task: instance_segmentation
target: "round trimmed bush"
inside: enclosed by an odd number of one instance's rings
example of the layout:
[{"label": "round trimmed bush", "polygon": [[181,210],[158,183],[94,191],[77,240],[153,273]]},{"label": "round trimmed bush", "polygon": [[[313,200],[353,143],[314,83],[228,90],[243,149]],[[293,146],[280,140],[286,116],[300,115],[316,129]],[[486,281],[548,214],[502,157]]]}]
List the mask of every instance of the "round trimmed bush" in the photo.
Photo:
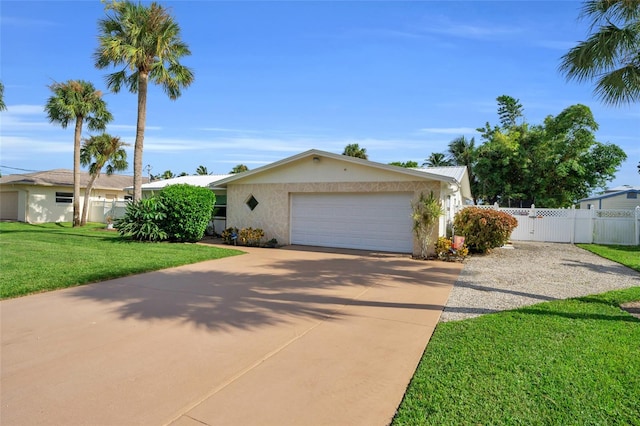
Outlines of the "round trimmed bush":
[{"label": "round trimmed bush", "polygon": [[186,184],[176,184],[164,188],[158,195],[159,200],[165,207],[166,216],[161,226],[167,233],[169,239],[173,241],[188,242],[193,242],[201,240],[209,223],[215,201],[215,196],[210,189]]},{"label": "round trimmed bush", "polygon": [[456,214],[454,221],[455,234],[465,236],[465,243],[472,252],[485,253],[493,248],[500,247],[507,243],[513,230],[517,227],[518,222],[514,217],[506,213],[491,209],[483,209],[476,207],[467,207]]}]

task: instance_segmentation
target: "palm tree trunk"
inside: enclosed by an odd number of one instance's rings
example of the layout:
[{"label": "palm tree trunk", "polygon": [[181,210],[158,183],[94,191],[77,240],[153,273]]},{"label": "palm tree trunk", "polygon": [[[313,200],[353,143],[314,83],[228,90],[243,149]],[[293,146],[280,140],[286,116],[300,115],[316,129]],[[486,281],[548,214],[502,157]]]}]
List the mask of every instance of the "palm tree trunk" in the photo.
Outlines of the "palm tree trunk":
[{"label": "palm tree trunk", "polygon": [[81,136],[83,120],[83,116],[77,116],[76,121],[74,139],[74,167],[73,171],[74,179],[73,202],[73,227],[80,226],[80,206],[79,202],[80,196],[80,158]]},{"label": "palm tree trunk", "polygon": [[138,95],[138,111],[136,135],[134,150],[134,201],[139,201],[142,197],[141,184],[142,186],[142,163],[144,136],[146,119],[146,107],[148,83],[148,73],[140,72],[139,78]]},{"label": "palm tree trunk", "polygon": [[85,226],[87,221],[89,206],[89,200],[91,191],[93,187],[95,181],[100,174],[95,175],[91,175],[89,181],[85,190],[85,195],[83,205],[81,224],[81,226]]}]

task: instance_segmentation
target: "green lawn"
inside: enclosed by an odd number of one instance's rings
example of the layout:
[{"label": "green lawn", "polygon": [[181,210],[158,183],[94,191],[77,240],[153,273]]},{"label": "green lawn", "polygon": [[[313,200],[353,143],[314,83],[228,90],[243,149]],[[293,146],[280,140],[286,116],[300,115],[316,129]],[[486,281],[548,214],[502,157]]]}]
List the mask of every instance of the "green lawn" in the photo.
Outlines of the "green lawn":
[{"label": "green lawn", "polygon": [[[640,425],[640,321],[618,307],[622,303],[640,299],[640,286],[587,297],[550,302],[462,321],[438,324],[394,419],[393,425],[479,425],[483,424],[564,425]],[[587,246],[591,251],[602,250],[604,256],[636,268],[638,264],[638,248]]]},{"label": "green lawn", "polygon": [[240,254],[239,251],[195,244],[151,243],[134,242],[122,240],[116,232],[104,230],[104,224],[93,224],[80,228],[72,228],[70,224],[52,224],[32,225],[20,223],[0,223],[0,298],[4,299],[28,294],[73,286],[175,266]]},{"label": "green lawn", "polygon": [[578,244],[577,246],[603,257],[625,265],[635,270],[640,272],[640,246],[630,246],[608,245],[584,244]]}]

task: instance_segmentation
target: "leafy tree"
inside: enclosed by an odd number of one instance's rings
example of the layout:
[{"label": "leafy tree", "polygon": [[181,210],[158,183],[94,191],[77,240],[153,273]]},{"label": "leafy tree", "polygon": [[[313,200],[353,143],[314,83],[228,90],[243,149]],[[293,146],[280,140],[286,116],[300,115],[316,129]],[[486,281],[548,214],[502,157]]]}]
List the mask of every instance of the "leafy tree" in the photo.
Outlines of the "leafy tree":
[{"label": "leafy tree", "polygon": [[230,174],[235,174],[247,171],[250,169],[245,165],[243,164],[239,164],[235,166],[234,166],[232,170],[231,169]]},{"label": "leafy tree", "polygon": [[577,81],[594,80],[596,84],[594,92],[604,103],[612,105],[629,104],[640,101],[640,40],[640,2],[636,0],[586,0],[583,5],[580,18],[590,20],[590,28],[593,32],[586,40],[581,42],[562,57],[559,69],[568,79]]},{"label": "leafy tree", "polygon": [[501,95],[496,99],[498,103],[498,113],[500,122],[503,129],[514,127],[518,124],[516,120],[523,117],[523,107],[519,100],[507,95]]},{"label": "leafy tree", "polygon": [[165,180],[174,178],[177,176],[170,170],[165,170],[160,176],[161,179]]},{"label": "leafy tree", "polygon": [[206,166],[200,165],[196,170],[196,174],[199,175],[209,175],[209,173]]},{"label": "leafy tree", "polygon": [[134,150],[134,200],[141,199],[143,145],[146,120],[146,111],[148,87],[149,81],[161,86],[172,101],[181,96],[181,89],[189,86],[194,81],[194,74],[190,69],[180,63],[180,59],[191,54],[189,48],[181,39],[179,26],[165,8],[154,2],[147,6],[127,0],[113,0],[105,5],[106,18],[99,20],[99,45],[94,54],[95,65],[99,70],[110,66],[122,68],[106,77],[108,87],[117,94],[124,84],[131,93],[138,93],[136,135]]},{"label": "leafy tree", "polygon": [[526,208],[533,203],[545,207],[566,207],[587,196],[597,188],[604,188],[607,182],[614,178],[616,170],[626,158],[626,154],[617,146],[596,141],[594,133],[598,127],[589,108],[579,104],[568,107],[556,116],[548,116],[541,125],[531,126],[525,123],[506,129],[499,129],[491,133],[477,151],[474,169],[478,180],[478,197],[488,203],[498,202],[503,205],[518,205]]},{"label": "leafy tree", "polygon": [[183,171],[184,172],[181,172],[178,176],[180,177],[185,176],[189,176],[189,174],[188,173]]},{"label": "leafy tree", "polygon": [[75,123],[74,140],[74,158],[73,223],[74,227],[80,225],[80,211],[79,207],[80,189],[80,157],[82,128],[85,121],[89,129],[98,131],[106,129],[106,124],[114,118],[107,109],[107,105],[102,98],[102,93],[96,90],[92,83],[82,80],[70,80],[64,83],[55,83],[48,87],[54,93],[48,100],[45,106],[45,111],[51,123],[58,123],[65,129],[71,121]]},{"label": "leafy tree", "polygon": [[360,149],[359,144],[355,143],[353,144],[349,144],[345,147],[343,152],[342,155],[344,155],[363,159],[368,160],[368,156],[366,152],[366,148],[361,148]]},{"label": "leafy tree", "polygon": [[128,169],[127,155],[124,146],[130,146],[119,138],[103,132],[103,134],[85,139],[80,154],[81,165],[89,167],[90,179],[85,189],[84,203],[81,221],[82,226],[86,225],[88,215],[90,194],[96,179],[100,176],[102,169],[106,166],[105,174],[111,175],[117,171],[124,171]]},{"label": "leafy tree", "polygon": [[418,168],[419,166],[417,162],[409,160],[410,161],[402,162],[397,161],[389,163],[389,165],[392,165],[405,168]]},{"label": "leafy tree", "polygon": [[425,161],[422,166],[431,167],[440,167],[451,166],[453,163],[451,159],[447,158],[446,154],[442,153],[432,153]]},{"label": "leafy tree", "polygon": [[0,82],[0,111],[6,110],[7,109],[6,106],[4,99],[4,86],[2,82]]},{"label": "leafy tree", "polygon": [[432,238],[432,234],[439,219],[444,213],[444,209],[439,199],[435,197],[432,190],[428,196],[422,193],[417,201],[412,202],[412,209],[413,229],[420,244],[421,256],[423,259],[427,257]]}]

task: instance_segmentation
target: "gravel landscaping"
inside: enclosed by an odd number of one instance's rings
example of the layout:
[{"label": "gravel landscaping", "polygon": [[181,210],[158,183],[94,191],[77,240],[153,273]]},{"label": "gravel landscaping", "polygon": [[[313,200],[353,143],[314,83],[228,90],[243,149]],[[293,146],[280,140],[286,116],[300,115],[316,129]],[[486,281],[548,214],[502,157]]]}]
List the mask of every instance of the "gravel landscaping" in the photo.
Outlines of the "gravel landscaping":
[{"label": "gravel landscaping", "polygon": [[464,261],[464,267],[451,293],[440,320],[445,321],[459,320],[547,301],[590,295],[617,289],[640,286],[640,273],[570,244],[527,242],[515,242],[511,245],[497,249],[486,255],[472,255]]}]

